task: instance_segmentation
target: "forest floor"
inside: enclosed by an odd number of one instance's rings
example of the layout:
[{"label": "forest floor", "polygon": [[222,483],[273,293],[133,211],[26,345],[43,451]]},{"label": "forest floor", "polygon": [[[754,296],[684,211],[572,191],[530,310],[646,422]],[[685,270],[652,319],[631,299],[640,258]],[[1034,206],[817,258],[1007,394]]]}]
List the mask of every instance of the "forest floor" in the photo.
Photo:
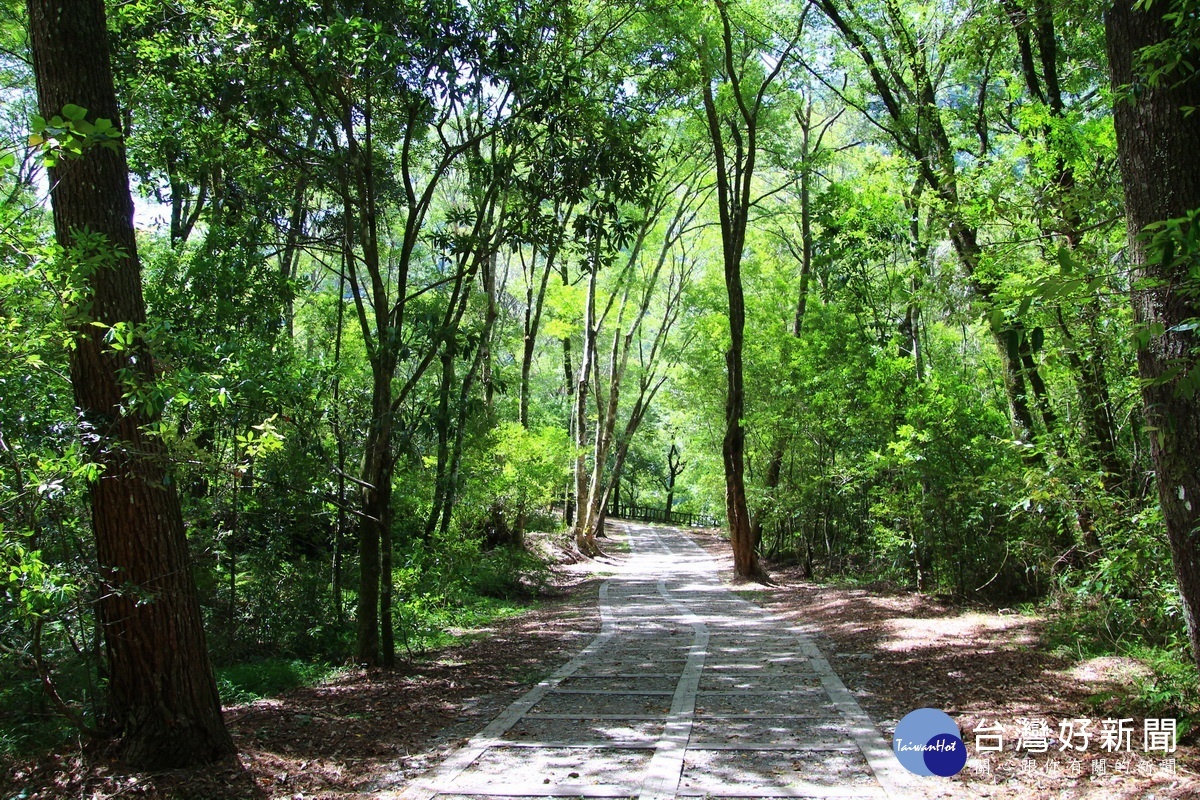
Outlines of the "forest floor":
[{"label": "forest floor", "polygon": [[[1200,730],[1179,738],[1172,775],[1162,768],[1163,753],[1142,753],[1143,715],[1123,709],[1119,700],[1146,669],[1133,659],[1110,657],[1073,661],[1050,654],[1044,646],[1044,618],[1010,611],[960,606],[910,591],[879,591],[821,585],[803,579],[800,568],[768,564],[772,585],[744,584],[735,587],[744,597],[785,618],[820,630],[814,638],[841,678],[890,743],[898,721],[908,712],[925,707],[939,708],[954,717],[973,757],[978,727],[1000,725],[983,736],[1002,735],[1004,752],[980,754],[953,780],[928,779],[931,797],[994,798],[1042,800],[1075,798],[1161,800],[1200,797]],[[1105,753],[1100,746],[1101,719],[1133,717],[1132,752]],[[1084,752],[1061,752],[1057,737],[1062,719],[1090,719],[1092,739]],[[735,584],[729,545],[717,532],[705,531],[691,537],[717,559],[724,584]],[[1024,720],[1047,720],[1050,740],[1045,753],[1014,752]]]},{"label": "forest floor", "polygon": [[[1052,798],[1200,798],[1200,757],[1194,732],[1179,742],[1171,775],[1160,757],[1141,757],[1141,717],[1095,700],[1126,685],[1139,667],[1134,661],[1114,658],[1071,662],[1041,650],[1041,618],[947,605],[925,595],[822,586],[801,580],[796,570],[776,567],[772,586],[746,585],[733,587],[771,612],[819,630],[815,641],[889,743],[897,721],[912,709],[936,706],[955,717],[969,747],[975,747],[975,729],[986,722],[1001,725],[1005,751],[975,759],[954,779],[928,779],[929,797]],[[555,592],[529,612],[462,635],[459,645],[411,660],[393,672],[350,670],[329,683],[226,709],[226,717],[241,756],[215,768],[147,774],[125,771],[99,750],[80,748],[9,766],[0,777],[0,800],[109,799],[320,798],[342,800],[371,797],[379,788],[396,788],[440,761],[545,675],[585,646],[599,629],[596,589],[613,565],[612,561],[560,566]],[[1047,753],[1018,756],[1013,749],[1024,719],[1046,719],[1055,737],[1060,719],[1091,718],[1093,735],[1109,716],[1136,718],[1131,753],[1103,754],[1096,739],[1071,759],[1051,740]],[[727,544],[713,532],[695,532],[694,539],[717,558],[727,583],[732,577]]]}]

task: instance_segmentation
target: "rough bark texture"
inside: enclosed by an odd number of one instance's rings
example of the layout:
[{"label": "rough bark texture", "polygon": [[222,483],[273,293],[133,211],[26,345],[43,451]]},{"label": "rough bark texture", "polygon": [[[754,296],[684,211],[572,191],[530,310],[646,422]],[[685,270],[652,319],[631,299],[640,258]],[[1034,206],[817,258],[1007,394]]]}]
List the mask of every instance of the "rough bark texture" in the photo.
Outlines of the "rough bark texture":
[{"label": "rough bark texture", "polygon": [[[89,273],[81,264],[76,274],[85,296],[73,325],[76,347],[70,351],[71,378],[84,429],[93,441],[91,455],[103,468],[102,476],[89,489],[98,560],[100,597],[96,607],[104,633],[109,675],[109,723],[119,738],[124,759],[137,767],[159,769],[209,762],[235,752],[225,728],[207,650],[176,489],[167,472],[160,442],[142,431],[156,416],[127,401],[123,374],[143,383],[154,379],[151,362],[143,344],[118,353],[104,343],[106,329],[89,323],[143,325],[145,317],[124,148],[92,147],[81,158],[64,160],[49,174],[56,238],[68,252],[81,256],[105,253],[102,265]],[[41,113],[48,120],[70,103],[88,109],[87,119],[119,120],[109,59],[103,3],[99,0],[29,1],[30,38]],[[86,245],[79,233],[102,234],[102,244]]]},{"label": "rough bark texture", "polygon": [[380,664],[380,616],[381,546],[391,522],[391,467],[392,463],[391,372],[386,366],[373,368],[374,378],[371,427],[366,440],[360,479],[362,517],[359,535],[359,554],[360,562],[358,600],[356,618],[356,661],[370,667]]},{"label": "rough bark texture", "polygon": [[[1200,166],[1195,158],[1200,146],[1200,114],[1183,115],[1181,108],[1200,106],[1200,82],[1195,79],[1173,86],[1181,76],[1169,76],[1163,84],[1148,87],[1135,71],[1136,55],[1142,47],[1168,39],[1171,30],[1161,17],[1175,4],[1155,3],[1149,11],[1134,11],[1129,0],[1116,0],[1106,18],[1107,46],[1115,87],[1132,86],[1132,92],[1118,91],[1114,114],[1120,165],[1125,190],[1129,237],[1129,256],[1136,273],[1158,281],[1157,286],[1135,290],[1133,301],[1138,326],[1161,324],[1165,332],[1153,337],[1138,353],[1139,366],[1160,499],[1193,653],[1200,664],[1200,543],[1197,530],[1200,514],[1200,398],[1193,392],[1180,392],[1180,379],[1196,368],[1194,349],[1197,345],[1196,332],[1178,327],[1200,316],[1195,293],[1195,279],[1187,274],[1195,257],[1164,263],[1160,254],[1149,252],[1143,234],[1150,223],[1182,217],[1200,206]],[[1172,379],[1163,379],[1171,369],[1182,366],[1184,371]]]}]

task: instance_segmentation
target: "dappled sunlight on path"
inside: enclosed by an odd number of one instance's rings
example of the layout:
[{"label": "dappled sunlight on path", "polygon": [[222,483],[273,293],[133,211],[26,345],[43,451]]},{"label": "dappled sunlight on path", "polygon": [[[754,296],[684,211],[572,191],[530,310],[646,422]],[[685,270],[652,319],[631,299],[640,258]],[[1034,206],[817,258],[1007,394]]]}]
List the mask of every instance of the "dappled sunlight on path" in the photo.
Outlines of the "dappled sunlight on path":
[{"label": "dappled sunlight on path", "polygon": [[428,800],[435,797],[746,797],[893,798],[905,796],[905,776],[883,739],[803,628],[762,610],[719,585],[717,563],[678,529],[628,525],[632,555],[599,590],[603,629],[581,653],[531,690],[437,768],[398,795],[409,800]]}]

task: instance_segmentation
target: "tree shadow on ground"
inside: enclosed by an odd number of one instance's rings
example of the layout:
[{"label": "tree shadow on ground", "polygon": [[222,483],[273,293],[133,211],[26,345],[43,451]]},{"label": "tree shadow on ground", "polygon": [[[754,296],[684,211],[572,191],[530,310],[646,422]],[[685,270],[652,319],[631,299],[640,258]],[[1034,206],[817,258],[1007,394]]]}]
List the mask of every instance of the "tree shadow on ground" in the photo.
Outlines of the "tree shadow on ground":
[{"label": "tree shadow on ground", "polygon": [[365,797],[385,786],[393,789],[437,761],[444,753],[478,731],[497,713],[579,650],[600,630],[595,600],[600,580],[576,575],[560,586],[561,594],[525,614],[500,621],[462,637],[462,644],[404,662],[395,670],[350,670],[325,685],[293,689],[279,696],[225,709],[226,721],[241,755],[235,760],[199,769],[154,773],[130,772],[100,750],[54,755],[19,764],[0,777],[0,796],[9,797],[24,790],[23,800],[86,796],[92,800],[133,797],[145,800],[260,800],[301,796],[307,799]]}]

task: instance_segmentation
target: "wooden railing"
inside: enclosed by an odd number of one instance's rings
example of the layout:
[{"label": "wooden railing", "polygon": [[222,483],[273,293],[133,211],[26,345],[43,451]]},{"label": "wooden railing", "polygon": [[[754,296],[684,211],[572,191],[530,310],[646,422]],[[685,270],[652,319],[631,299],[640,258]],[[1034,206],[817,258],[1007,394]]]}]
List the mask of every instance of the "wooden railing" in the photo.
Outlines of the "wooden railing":
[{"label": "wooden railing", "polygon": [[610,504],[606,515],[611,518],[696,527],[716,527],[721,524],[709,515],[661,509],[647,506]]}]

